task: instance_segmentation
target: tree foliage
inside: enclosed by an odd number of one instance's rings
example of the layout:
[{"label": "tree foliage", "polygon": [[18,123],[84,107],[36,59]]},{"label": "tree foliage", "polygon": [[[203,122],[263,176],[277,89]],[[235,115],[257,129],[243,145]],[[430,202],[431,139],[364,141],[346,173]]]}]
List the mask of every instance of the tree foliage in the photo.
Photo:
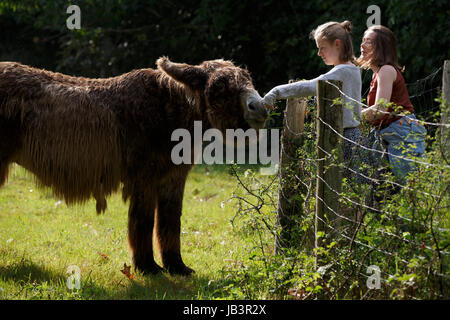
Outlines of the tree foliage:
[{"label": "tree foliage", "polygon": [[[173,60],[196,63],[209,59],[220,58],[230,59],[240,65],[247,66],[254,78],[256,87],[262,94],[275,85],[287,82],[288,78],[312,78],[328,69],[317,56],[315,42],[309,39],[309,32],[320,24],[332,20],[337,21],[350,20],[353,24],[353,39],[356,55],[359,55],[359,46],[369,16],[366,12],[369,2],[319,0],[315,1],[296,1],[252,0],[248,1],[180,0],[163,1],[121,0],[52,1],[42,0],[5,0],[0,5],[0,25],[2,29],[0,44],[0,58],[77,75],[100,77],[112,76],[141,67],[153,67],[156,59],[165,54]],[[406,66],[407,83],[419,79],[441,66],[444,60],[449,58],[449,9],[445,0],[424,1],[412,0],[384,0],[377,3],[381,10],[381,23],[392,29],[398,38],[400,62]],[[81,30],[70,30],[66,27],[67,7],[71,4],[77,4],[81,10]]]}]

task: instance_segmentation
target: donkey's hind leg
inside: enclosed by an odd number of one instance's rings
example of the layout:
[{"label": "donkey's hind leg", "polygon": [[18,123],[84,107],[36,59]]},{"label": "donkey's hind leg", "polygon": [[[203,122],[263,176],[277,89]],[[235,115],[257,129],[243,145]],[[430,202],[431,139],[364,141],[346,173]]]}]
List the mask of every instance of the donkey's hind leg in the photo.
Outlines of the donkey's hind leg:
[{"label": "donkey's hind leg", "polygon": [[0,116],[0,187],[5,183],[8,176],[9,167],[12,161],[12,158],[15,152],[20,148],[19,133],[19,128],[8,120]]},{"label": "donkey's hind leg", "polygon": [[182,259],[180,251],[180,242],[181,224],[182,204],[184,189],[187,173],[186,171],[184,174],[180,174],[177,178],[173,178],[159,185],[158,190],[158,206],[156,218],[156,233],[160,249],[161,256],[164,267],[172,274],[189,275],[195,271],[185,265]]}]

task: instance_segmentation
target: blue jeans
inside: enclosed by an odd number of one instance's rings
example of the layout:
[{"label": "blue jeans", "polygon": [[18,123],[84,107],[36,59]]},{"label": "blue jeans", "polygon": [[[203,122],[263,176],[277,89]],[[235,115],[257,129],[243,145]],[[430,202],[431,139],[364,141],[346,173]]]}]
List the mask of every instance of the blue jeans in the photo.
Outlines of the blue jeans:
[{"label": "blue jeans", "polygon": [[[421,158],[425,151],[425,143],[426,131],[425,127],[418,122],[413,114],[405,116],[386,127],[380,130],[376,128],[372,129],[370,136],[371,148],[382,151],[387,152],[389,162],[393,172],[396,176],[403,180],[408,173],[416,169],[416,163],[407,159]],[[381,154],[377,152],[372,152],[375,163],[385,160],[385,154]]]}]

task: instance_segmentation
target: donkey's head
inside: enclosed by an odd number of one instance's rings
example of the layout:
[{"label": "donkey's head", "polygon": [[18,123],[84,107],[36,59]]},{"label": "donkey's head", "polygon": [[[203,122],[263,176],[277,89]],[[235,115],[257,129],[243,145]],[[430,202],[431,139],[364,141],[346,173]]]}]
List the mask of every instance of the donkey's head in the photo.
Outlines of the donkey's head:
[{"label": "donkey's head", "polygon": [[204,98],[206,105],[206,111],[208,120],[213,127],[225,132],[225,129],[232,129],[241,128],[245,130],[250,127],[257,129],[263,128],[268,114],[263,104],[262,99],[258,93],[254,88],[250,74],[247,70],[237,67],[231,61],[217,60],[206,61],[196,66],[171,62],[168,58],[164,57],[157,60],[158,67],[171,77],[186,86],[191,90],[199,92]]}]

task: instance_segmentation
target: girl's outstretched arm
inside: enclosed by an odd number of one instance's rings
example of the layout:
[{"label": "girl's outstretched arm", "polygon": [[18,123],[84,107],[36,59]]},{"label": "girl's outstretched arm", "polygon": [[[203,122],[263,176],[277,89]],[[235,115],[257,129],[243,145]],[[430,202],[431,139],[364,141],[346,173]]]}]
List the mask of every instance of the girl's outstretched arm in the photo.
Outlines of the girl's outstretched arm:
[{"label": "girl's outstretched arm", "polygon": [[272,89],[264,96],[263,100],[264,104],[270,106],[274,106],[275,100],[284,99],[295,97],[302,97],[306,96],[315,95],[316,90],[316,86],[317,80],[321,80],[319,78],[315,78],[317,79],[300,81],[288,84],[281,85],[277,86]]}]

